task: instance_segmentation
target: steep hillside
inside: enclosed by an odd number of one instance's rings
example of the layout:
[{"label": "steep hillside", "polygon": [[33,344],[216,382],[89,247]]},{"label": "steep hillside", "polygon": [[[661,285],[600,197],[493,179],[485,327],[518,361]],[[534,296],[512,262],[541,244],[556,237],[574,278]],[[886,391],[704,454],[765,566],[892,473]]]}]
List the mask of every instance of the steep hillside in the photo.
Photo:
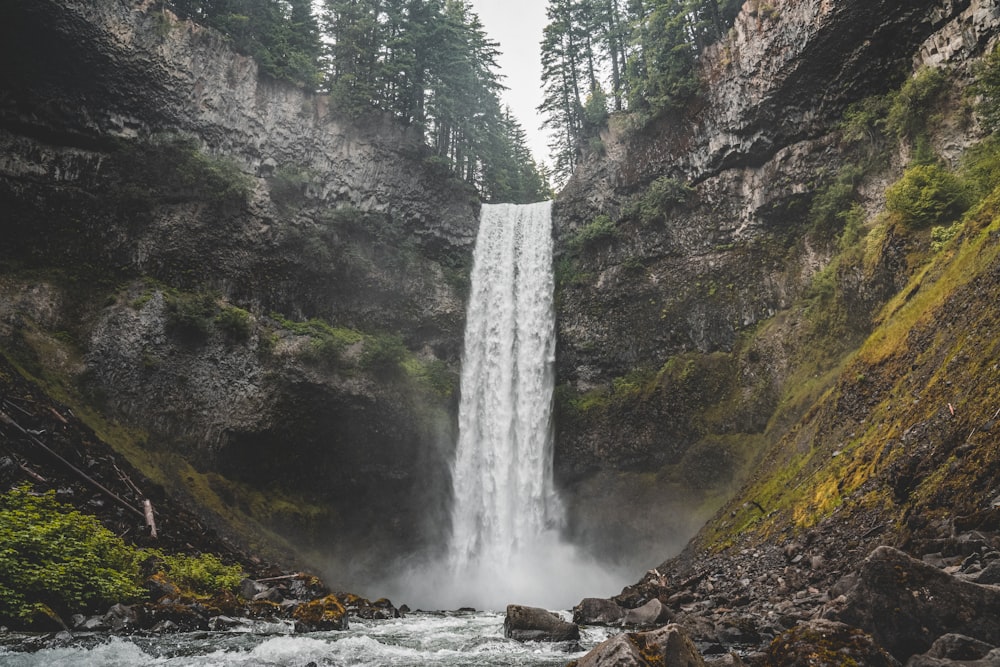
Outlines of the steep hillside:
[{"label": "steep hillside", "polygon": [[745,5],[728,36],[702,56],[700,92],[684,112],[664,112],[660,117],[613,116],[600,150],[590,156],[558,200],[559,358],[557,471],[571,498],[579,539],[601,545],[609,532],[615,539],[607,555],[631,554],[647,567],[691,536],[775,443],[794,431],[821,397],[843,379],[847,362],[880,320],[877,314],[928,262],[928,229],[918,234],[880,218],[887,187],[901,178],[907,166],[923,161],[954,168],[965,149],[981,137],[968,91],[977,59],[988,50],[1000,27],[1000,13],[994,2],[834,3],[803,1]]},{"label": "steep hillside", "polygon": [[246,545],[283,554],[312,549],[365,566],[360,551],[374,561],[440,538],[464,313],[464,297],[478,210],[477,195],[425,157],[421,139],[384,117],[350,122],[329,112],[327,99],[260,76],[253,60],[235,53],[221,35],[175,17],[156,3],[47,1],[7,3],[0,13],[0,47],[7,62],[21,63],[0,72],[0,198],[5,212],[0,221],[0,352],[74,410],[146,474]]}]

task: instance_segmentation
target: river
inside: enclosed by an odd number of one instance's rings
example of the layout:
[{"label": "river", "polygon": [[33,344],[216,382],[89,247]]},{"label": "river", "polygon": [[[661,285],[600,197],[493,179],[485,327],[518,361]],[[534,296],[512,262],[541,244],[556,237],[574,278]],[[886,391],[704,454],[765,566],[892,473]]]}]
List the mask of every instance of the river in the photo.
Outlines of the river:
[{"label": "river", "polygon": [[215,632],[187,633],[149,637],[115,637],[83,633],[72,636],[32,635],[0,633],[0,664],[4,667],[263,667],[426,666],[460,667],[565,665],[608,637],[608,629],[583,628],[581,642],[551,644],[536,642],[523,643],[503,638],[503,613],[487,612],[461,612],[427,613],[417,612],[400,619],[381,621],[352,620],[350,630],[299,635],[281,634],[283,628],[274,624],[264,625],[255,632]]}]

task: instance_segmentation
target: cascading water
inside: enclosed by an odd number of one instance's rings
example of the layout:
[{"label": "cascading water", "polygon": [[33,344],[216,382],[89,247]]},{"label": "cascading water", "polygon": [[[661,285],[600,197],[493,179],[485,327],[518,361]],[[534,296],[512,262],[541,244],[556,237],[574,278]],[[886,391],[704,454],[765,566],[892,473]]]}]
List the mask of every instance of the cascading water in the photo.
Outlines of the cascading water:
[{"label": "cascading water", "polygon": [[551,202],[526,205],[501,204],[483,207],[475,253],[465,335],[459,418],[459,438],[453,470],[454,501],[449,561],[455,573],[485,582],[510,576],[512,569],[527,566],[544,555],[563,523],[563,512],[554,488],[552,470],[552,394],[554,382],[555,328],[553,297]]},{"label": "cascading water", "polygon": [[554,381],[555,331],[551,202],[526,205],[484,205],[475,251],[465,335],[459,415],[459,434],[452,474],[452,532],[444,559],[435,557],[400,573],[387,585],[392,595],[424,608],[449,609],[472,606],[479,609],[501,610],[511,603],[567,610],[585,596],[610,595],[628,580],[628,575],[593,562],[560,538],[566,522],[564,510],[554,486],[552,405]]}]

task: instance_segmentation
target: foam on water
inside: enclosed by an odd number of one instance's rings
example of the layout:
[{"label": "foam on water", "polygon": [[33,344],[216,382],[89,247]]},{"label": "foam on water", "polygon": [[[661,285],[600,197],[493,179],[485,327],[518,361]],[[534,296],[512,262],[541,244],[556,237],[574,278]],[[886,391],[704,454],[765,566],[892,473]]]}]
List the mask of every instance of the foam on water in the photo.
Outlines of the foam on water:
[{"label": "foam on water", "polygon": [[[58,645],[61,640],[50,640],[50,645],[31,652],[19,652],[10,648],[0,648],[0,666],[13,667],[300,667],[314,661],[318,667],[363,666],[378,667],[389,666],[412,667],[436,665],[443,667],[484,667],[504,665],[534,667],[561,665],[581,655],[577,646],[565,644],[520,643],[503,638],[503,615],[478,613],[454,615],[434,614],[415,614],[403,619],[376,622],[354,621],[350,630],[291,636],[271,636],[242,633],[193,633],[144,638],[101,638],[81,635],[66,645]],[[605,638],[604,631],[587,631],[581,644],[587,649]],[[9,643],[1,633],[0,643]]]}]

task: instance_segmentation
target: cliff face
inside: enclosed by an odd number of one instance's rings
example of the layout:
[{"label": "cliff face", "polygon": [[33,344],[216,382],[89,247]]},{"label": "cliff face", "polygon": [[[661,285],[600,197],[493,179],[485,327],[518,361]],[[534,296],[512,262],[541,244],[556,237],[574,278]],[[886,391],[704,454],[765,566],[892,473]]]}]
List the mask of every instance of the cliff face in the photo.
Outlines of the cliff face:
[{"label": "cliff face", "polygon": [[[476,194],[425,162],[420,139],[387,119],[343,120],[330,111],[327,98],[259,77],[254,61],[233,52],[221,36],[163,11],[155,2],[8,2],[0,12],[0,50],[9,66],[0,73],[0,237],[0,348],[73,404],[87,407],[148,475],[195,504],[212,509],[219,524],[244,525],[244,540],[262,549],[269,540],[245,534],[254,525],[340,555],[358,553],[352,542],[364,537],[367,550],[411,548],[440,536],[464,313],[464,291],[478,214]],[[115,431],[118,420],[133,431]]]},{"label": "cliff face", "polygon": [[[602,533],[597,517],[617,497],[630,498],[640,515],[674,503],[704,519],[761,448],[790,426],[827,385],[842,361],[869,333],[874,312],[904,285],[911,273],[909,241],[890,231],[861,271],[838,271],[832,280],[843,308],[835,324],[817,325],[822,304],[816,281],[837,251],[838,230],[825,230],[816,222],[815,201],[856,164],[869,162],[869,149],[842,141],[839,126],[850,104],[894,90],[920,66],[947,67],[959,81],[968,81],[969,66],[1000,30],[1000,10],[994,2],[835,2],[791,1],[767,4],[747,2],[728,36],[702,55],[700,96],[682,113],[665,113],[655,119],[613,118],[600,155],[591,156],[562,193],[556,207],[560,260],[557,469],[572,499],[581,539]],[[855,199],[869,216],[883,207],[885,186],[897,178],[912,146],[880,156],[879,167],[850,177]],[[656,522],[637,521],[626,533],[636,544],[650,545],[663,530],[684,537],[698,527],[698,517],[687,523],[668,512]],[[967,121],[942,128],[932,138],[934,150],[948,162],[977,137]],[[801,307],[808,297],[816,302],[811,310]]]}]

